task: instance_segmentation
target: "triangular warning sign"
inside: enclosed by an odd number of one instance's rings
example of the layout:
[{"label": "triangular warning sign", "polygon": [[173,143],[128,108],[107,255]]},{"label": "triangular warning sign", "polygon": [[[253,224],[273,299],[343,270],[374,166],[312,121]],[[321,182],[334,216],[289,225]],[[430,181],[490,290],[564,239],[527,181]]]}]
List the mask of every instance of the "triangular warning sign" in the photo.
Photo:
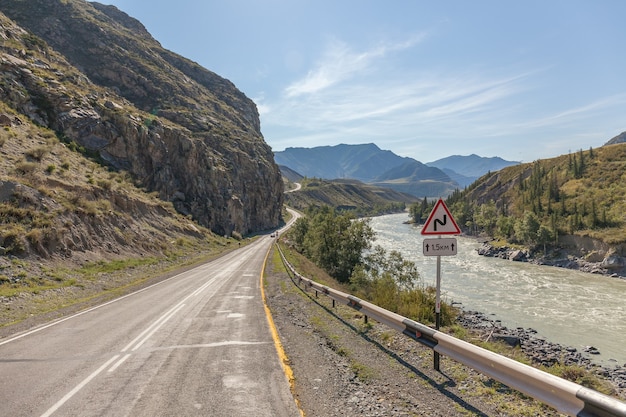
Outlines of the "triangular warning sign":
[{"label": "triangular warning sign", "polygon": [[421,234],[424,235],[457,235],[462,233],[449,211],[443,200],[440,198],[433,209],[422,229]]}]

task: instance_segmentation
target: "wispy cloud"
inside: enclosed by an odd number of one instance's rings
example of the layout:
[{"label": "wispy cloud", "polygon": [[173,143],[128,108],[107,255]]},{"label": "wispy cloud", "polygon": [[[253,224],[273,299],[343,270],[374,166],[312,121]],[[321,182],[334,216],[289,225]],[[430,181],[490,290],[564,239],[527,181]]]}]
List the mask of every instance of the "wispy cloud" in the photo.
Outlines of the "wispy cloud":
[{"label": "wispy cloud", "polygon": [[560,111],[551,115],[534,120],[524,124],[529,127],[538,128],[567,124],[578,121],[582,118],[590,117],[599,111],[603,111],[607,109],[626,104],[626,94],[619,94],[597,99],[584,105],[579,106]]},{"label": "wispy cloud", "polygon": [[421,34],[410,38],[401,42],[392,44],[381,44],[370,50],[362,52],[354,52],[346,43],[336,40],[331,43],[328,49],[316,67],[310,71],[303,79],[295,81],[285,89],[286,97],[296,97],[302,95],[315,93],[337,84],[365,71],[378,60],[390,53],[411,48],[421,41],[426,35]]},{"label": "wispy cloud", "polygon": [[390,137],[407,135],[410,128],[415,134],[428,128],[448,129],[445,125],[463,119],[464,123],[472,123],[468,118],[473,117],[475,124],[481,126],[487,122],[494,124],[508,108],[500,103],[524,90],[525,74],[486,80],[475,74],[456,74],[440,75],[411,73],[395,74],[372,81],[378,74],[361,81],[337,82],[332,88],[322,89],[310,94],[284,97],[273,104],[271,113],[266,114],[266,122],[277,125],[290,126],[304,134],[308,131],[320,129],[330,134],[357,128],[372,135],[380,134],[380,127],[387,127],[382,132]]}]

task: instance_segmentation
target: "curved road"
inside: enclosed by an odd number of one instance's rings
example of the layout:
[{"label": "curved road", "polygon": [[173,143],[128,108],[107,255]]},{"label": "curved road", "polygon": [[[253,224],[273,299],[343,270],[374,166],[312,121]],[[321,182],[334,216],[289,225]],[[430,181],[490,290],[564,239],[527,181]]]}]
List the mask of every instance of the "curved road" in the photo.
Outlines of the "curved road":
[{"label": "curved road", "polygon": [[273,239],[266,236],[220,258],[145,289],[97,307],[0,342],[0,416],[249,416],[300,416],[281,365],[264,311],[260,282],[264,259]]}]

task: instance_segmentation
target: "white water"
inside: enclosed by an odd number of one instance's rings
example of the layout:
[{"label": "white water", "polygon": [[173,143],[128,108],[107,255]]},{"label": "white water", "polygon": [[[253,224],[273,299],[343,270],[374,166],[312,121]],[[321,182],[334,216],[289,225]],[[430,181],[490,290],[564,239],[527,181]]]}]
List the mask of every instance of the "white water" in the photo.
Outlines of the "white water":
[{"label": "white water", "polygon": [[[577,348],[580,352],[586,346],[595,346],[602,354],[590,356],[594,361],[600,363],[626,365],[626,280],[579,272],[562,268],[543,266],[488,257],[478,255],[476,249],[481,245],[472,238],[457,237],[458,245],[458,255],[441,257],[441,288],[443,299],[449,302],[461,302],[465,310],[475,310],[491,315],[494,320],[501,320],[503,325],[511,328],[520,327],[534,329],[549,341]],[[375,244],[388,250],[397,250],[407,259],[415,262],[425,284],[435,286],[436,276],[436,256],[423,256],[422,242],[423,238],[418,227],[402,223],[408,219],[408,215],[404,213],[372,218],[371,226],[377,234]]]}]

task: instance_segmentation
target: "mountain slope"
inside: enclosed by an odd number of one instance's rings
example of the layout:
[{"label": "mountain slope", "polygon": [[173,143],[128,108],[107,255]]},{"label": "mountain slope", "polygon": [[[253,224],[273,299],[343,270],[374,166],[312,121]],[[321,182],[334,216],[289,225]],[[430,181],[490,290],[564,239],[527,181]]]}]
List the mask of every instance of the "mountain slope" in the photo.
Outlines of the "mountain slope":
[{"label": "mountain slope", "polygon": [[[3,53],[9,57],[3,74],[22,74],[17,81],[25,94],[21,97],[5,89],[0,98],[21,114],[53,130],[68,141],[72,141],[116,169],[128,171],[146,190],[157,192],[161,199],[172,202],[180,213],[191,215],[199,223],[220,234],[245,233],[274,227],[279,223],[283,198],[281,177],[270,148],[263,140],[256,106],[228,81],[190,61],[161,47],[139,23],[114,7],[78,0],[53,1],[43,0],[0,0],[0,10],[39,37],[21,33],[4,43]],[[53,63],[48,58],[54,50],[64,55]]]},{"label": "mountain slope", "polygon": [[446,174],[439,169],[434,167],[430,167],[414,160],[411,160],[387,171],[376,179],[372,184],[393,189],[397,191],[423,197],[444,196],[448,195],[458,188],[458,184],[450,179]]},{"label": "mountain slope", "polygon": [[[626,144],[616,144],[548,159],[507,167],[482,177],[465,191],[453,194],[447,201],[459,225],[472,225],[468,231],[482,230],[492,236],[499,236],[518,242],[544,243],[557,242],[561,245],[572,245],[587,249],[588,253],[595,251],[623,253],[626,241],[626,189],[623,178],[626,173]],[[531,230],[528,222],[535,217],[537,222]],[[534,234],[540,225],[544,227],[543,234]],[[568,236],[578,239],[568,243]],[[591,238],[595,243],[586,241],[582,238]],[[512,227],[515,222],[519,227]]]},{"label": "mountain slope", "polygon": [[626,131],[625,131],[609,140],[605,145],[611,145],[615,144],[622,143],[626,142]]}]

